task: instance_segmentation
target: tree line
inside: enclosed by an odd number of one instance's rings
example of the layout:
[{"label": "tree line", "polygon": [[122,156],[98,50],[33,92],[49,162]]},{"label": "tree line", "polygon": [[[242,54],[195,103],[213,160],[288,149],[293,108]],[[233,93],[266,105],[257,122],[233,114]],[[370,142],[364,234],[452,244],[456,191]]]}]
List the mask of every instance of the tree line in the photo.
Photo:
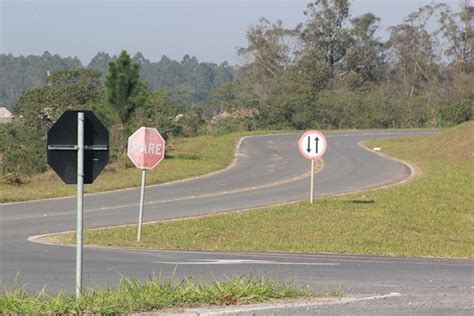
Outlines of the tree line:
[{"label": "tree line", "polygon": [[214,101],[214,108],[222,107],[230,112],[243,107],[251,109],[258,114],[247,118],[245,123],[236,120],[223,123],[231,129],[240,126],[305,129],[314,127],[321,128],[383,128],[448,126],[472,119],[474,92],[474,7],[467,1],[460,1],[456,10],[443,3],[421,7],[406,17],[401,24],[390,27],[388,40],[384,41],[377,37],[380,19],[371,13],[353,17],[350,12],[350,0],[318,0],[308,4],[305,14],[306,20],[293,29],[285,28],[282,21],[271,22],[263,17],[247,31],[248,46],[242,48],[237,52],[248,61],[236,74],[236,79],[217,90],[218,100]]},{"label": "tree line", "polygon": [[[389,38],[384,41],[377,37],[380,19],[371,13],[352,17],[349,0],[317,0],[309,3],[304,13],[307,19],[294,28],[285,28],[283,21],[272,21],[262,18],[247,30],[247,45],[237,51],[246,62],[239,67],[202,63],[187,55],[179,63],[164,57],[157,63],[150,62],[139,53],[132,57],[125,51],[113,57],[101,52],[93,58],[86,69],[76,59],[69,59],[60,66],[62,59],[57,56],[46,56],[58,63],[58,69],[40,87],[24,91],[13,106],[15,118],[11,123],[0,125],[0,155],[2,179],[9,183],[20,183],[28,180],[30,176],[47,170],[45,150],[46,132],[66,109],[92,109],[108,127],[111,133],[112,160],[119,159],[124,156],[127,137],[140,126],[156,127],[165,137],[186,136],[234,131],[265,129],[444,127],[471,120],[474,103],[474,35],[473,31],[474,9],[467,1],[460,2],[456,10],[442,3],[422,7],[406,17],[402,23],[389,28]],[[35,76],[26,74],[22,84],[36,82]]]},{"label": "tree line", "polygon": [[[200,62],[194,57],[187,55],[179,62],[164,56],[157,62],[152,62],[144,57],[141,52],[137,52],[131,59],[140,66],[140,79],[146,82],[147,86],[150,90],[156,90],[164,88],[175,89],[175,93],[181,95],[180,106],[187,108],[200,101],[206,100],[211,89],[233,80],[235,70],[226,61],[220,64]],[[93,57],[87,66],[83,66],[80,60],[76,57],[68,57],[64,58],[57,55],[53,55],[46,51],[40,56],[20,56],[16,57],[11,54],[0,54],[0,105],[11,109],[15,103],[25,91],[46,86],[48,82],[47,74],[66,69],[77,69],[82,68],[98,70],[103,81],[107,72],[109,63],[117,58],[101,51]]]}]

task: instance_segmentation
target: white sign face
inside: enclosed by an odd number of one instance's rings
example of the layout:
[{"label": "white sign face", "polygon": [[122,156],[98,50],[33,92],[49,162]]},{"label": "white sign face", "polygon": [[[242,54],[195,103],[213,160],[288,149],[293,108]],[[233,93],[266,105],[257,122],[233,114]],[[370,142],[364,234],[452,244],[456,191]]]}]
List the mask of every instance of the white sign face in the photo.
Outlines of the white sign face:
[{"label": "white sign face", "polygon": [[324,135],[319,131],[315,130],[311,130],[304,133],[301,137],[299,141],[299,149],[302,155],[307,159],[314,160],[318,159],[323,156],[327,148],[327,141]]},{"label": "white sign face", "polygon": [[165,141],[158,131],[154,128],[142,127],[129,137],[127,153],[130,160],[134,163],[137,168],[144,169],[152,169],[164,159],[165,155],[164,153],[165,149]]}]

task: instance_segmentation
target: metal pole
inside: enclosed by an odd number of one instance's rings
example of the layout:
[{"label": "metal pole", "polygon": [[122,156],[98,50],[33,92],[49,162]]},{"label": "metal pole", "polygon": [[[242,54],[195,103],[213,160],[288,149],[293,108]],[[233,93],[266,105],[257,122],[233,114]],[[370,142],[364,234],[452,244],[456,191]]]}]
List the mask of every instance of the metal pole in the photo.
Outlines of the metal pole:
[{"label": "metal pole", "polygon": [[78,112],[78,140],[77,163],[77,222],[76,245],[76,298],[80,298],[81,294],[82,286],[82,264],[83,242],[83,203],[84,165],[84,112]]},{"label": "metal pole", "polygon": [[314,160],[311,160],[311,177],[310,194],[310,204],[313,204],[314,186]]},{"label": "metal pole", "polygon": [[139,242],[141,241],[141,237],[142,223],[143,218],[144,198],[145,189],[146,175],[146,169],[142,169],[142,174],[141,189],[140,198],[139,217],[138,229],[137,238],[137,242]]}]

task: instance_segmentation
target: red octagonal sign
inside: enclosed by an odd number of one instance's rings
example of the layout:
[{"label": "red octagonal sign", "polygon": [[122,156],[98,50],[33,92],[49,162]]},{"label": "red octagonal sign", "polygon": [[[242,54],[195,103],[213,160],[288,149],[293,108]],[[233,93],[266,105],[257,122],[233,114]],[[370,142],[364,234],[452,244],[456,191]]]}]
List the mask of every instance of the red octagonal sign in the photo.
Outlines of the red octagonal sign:
[{"label": "red octagonal sign", "polygon": [[128,156],[137,168],[144,169],[153,169],[164,159],[165,153],[165,141],[156,128],[141,127],[133,134],[128,138],[128,150],[127,152]]}]

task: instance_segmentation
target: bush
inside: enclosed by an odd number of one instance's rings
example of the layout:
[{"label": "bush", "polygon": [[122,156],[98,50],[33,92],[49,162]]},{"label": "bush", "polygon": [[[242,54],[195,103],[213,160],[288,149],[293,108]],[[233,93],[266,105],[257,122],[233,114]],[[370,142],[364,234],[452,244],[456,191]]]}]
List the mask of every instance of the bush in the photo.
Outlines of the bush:
[{"label": "bush", "polygon": [[438,105],[437,109],[438,119],[438,123],[439,127],[450,126],[454,126],[473,119],[473,113],[474,101],[468,99],[464,99],[452,104],[442,105]]},{"label": "bush", "polygon": [[219,114],[213,117],[207,125],[207,131],[213,133],[217,133],[239,131],[250,131],[255,130],[259,128],[260,113],[257,109],[247,108],[241,108],[230,111],[226,111]]},{"label": "bush", "polygon": [[33,175],[47,171],[46,152],[46,135],[38,135],[38,131],[29,125],[22,119],[17,119],[12,122],[4,125],[0,134],[0,144],[1,142],[0,152],[3,157],[2,160],[1,172],[3,176],[2,179],[5,183],[14,184],[20,184],[26,182]]}]

